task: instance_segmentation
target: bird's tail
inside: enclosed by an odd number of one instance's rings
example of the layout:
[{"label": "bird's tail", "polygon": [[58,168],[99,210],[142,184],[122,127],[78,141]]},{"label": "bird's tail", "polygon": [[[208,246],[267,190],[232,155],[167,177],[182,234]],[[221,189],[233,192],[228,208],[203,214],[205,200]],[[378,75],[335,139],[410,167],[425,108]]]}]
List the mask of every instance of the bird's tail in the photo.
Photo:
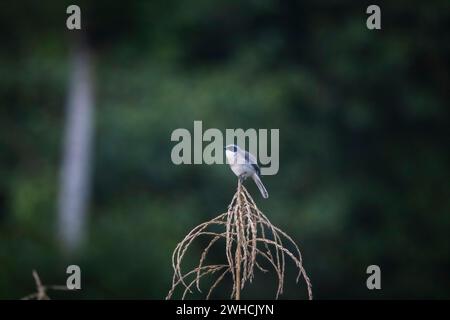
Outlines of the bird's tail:
[{"label": "bird's tail", "polygon": [[253,174],[253,179],[255,182],[260,191],[263,198],[267,199],[269,195],[265,187],[260,179],[260,178],[257,174]]}]

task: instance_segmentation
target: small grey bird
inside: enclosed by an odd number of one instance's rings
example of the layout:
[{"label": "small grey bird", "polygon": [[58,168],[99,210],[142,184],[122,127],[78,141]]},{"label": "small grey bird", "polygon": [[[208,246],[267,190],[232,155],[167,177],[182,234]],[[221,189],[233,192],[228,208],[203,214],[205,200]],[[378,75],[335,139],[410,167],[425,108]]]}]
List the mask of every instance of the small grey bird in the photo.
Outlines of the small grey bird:
[{"label": "small grey bird", "polygon": [[225,147],[226,155],[228,161],[232,170],[239,178],[242,182],[248,177],[252,177],[257,186],[262,194],[263,198],[268,199],[268,193],[261,180],[260,179],[260,169],[254,156],[248,152],[241,149],[237,146],[232,144]]}]

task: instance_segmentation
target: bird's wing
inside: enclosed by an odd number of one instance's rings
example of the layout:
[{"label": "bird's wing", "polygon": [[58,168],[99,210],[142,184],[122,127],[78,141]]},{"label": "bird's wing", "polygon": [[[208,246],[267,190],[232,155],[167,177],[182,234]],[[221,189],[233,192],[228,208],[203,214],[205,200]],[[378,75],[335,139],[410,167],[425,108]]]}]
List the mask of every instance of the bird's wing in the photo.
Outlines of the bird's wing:
[{"label": "bird's wing", "polygon": [[247,162],[252,165],[252,166],[255,170],[258,176],[260,176],[260,169],[257,162],[256,158],[250,153],[246,151],[244,151],[245,155],[246,162]]},{"label": "bird's wing", "polygon": [[255,157],[250,153],[246,151],[244,151],[244,154],[246,162],[250,163],[251,164],[256,164],[257,166],[257,161]]},{"label": "bird's wing", "polygon": [[261,176],[261,174],[259,166],[256,164],[251,164],[252,166],[255,170],[258,176]]}]

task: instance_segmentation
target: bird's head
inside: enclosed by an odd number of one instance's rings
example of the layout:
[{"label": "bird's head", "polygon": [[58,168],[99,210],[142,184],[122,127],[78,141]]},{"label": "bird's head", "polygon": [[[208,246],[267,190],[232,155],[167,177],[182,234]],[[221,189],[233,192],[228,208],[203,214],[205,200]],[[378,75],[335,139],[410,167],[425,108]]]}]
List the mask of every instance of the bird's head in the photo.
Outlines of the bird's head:
[{"label": "bird's head", "polygon": [[239,147],[233,144],[229,144],[231,145],[226,145],[228,146],[224,147],[224,150],[234,153],[237,152],[238,148]]}]

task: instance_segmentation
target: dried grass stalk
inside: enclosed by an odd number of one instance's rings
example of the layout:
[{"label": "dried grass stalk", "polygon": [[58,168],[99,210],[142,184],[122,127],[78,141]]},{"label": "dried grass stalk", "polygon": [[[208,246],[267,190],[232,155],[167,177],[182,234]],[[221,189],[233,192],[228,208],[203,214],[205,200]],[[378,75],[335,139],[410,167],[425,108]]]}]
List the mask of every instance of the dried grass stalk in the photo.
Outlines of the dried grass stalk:
[{"label": "dried grass stalk", "polygon": [[36,292],[26,296],[21,299],[22,300],[50,300],[50,298],[47,293],[48,290],[69,290],[66,286],[54,285],[43,285],[41,280],[38,274],[34,269],[32,273],[36,286]]},{"label": "dried grass stalk", "polygon": [[[268,272],[261,265],[262,260],[268,262],[277,274],[278,283],[276,298],[283,292],[284,279],[285,273],[286,256],[294,262],[298,270],[297,283],[302,276],[307,284],[308,299],[312,299],[311,283],[303,266],[301,253],[298,247],[290,236],[280,229],[274,226],[258,208],[247,190],[239,180],[237,191],[228,207],[228,211],[209,221],[203,223],[194,228],[176,247],[172,256],[172,264],[174,271],[172,286],[166,298],[171,299],[176,289],[180,286],[184,288],[182,299],[189,293],[191,293],[194,285],[200,293],[200,279],[210,274],[221,273],[209,289],[206,298],[209,299],[213,290],[217,287],[227,274],[231,274],[233,284],[231,298],[239,301],[241,292],[247,282],[253,282],[255,267],[263,272]],[[212,238],[203,250],[197,267],[183,274],[181,265],[184,257],[192,242],[202,236],[208,236]],[[203,265],[212,246],[221,239],[225,239],[226,264],[212,265]],[[215,226],[224,227],[224,232],[207,231]],[[293,252],[286,248],[282,240],[290,244],[296,250]]]}]

